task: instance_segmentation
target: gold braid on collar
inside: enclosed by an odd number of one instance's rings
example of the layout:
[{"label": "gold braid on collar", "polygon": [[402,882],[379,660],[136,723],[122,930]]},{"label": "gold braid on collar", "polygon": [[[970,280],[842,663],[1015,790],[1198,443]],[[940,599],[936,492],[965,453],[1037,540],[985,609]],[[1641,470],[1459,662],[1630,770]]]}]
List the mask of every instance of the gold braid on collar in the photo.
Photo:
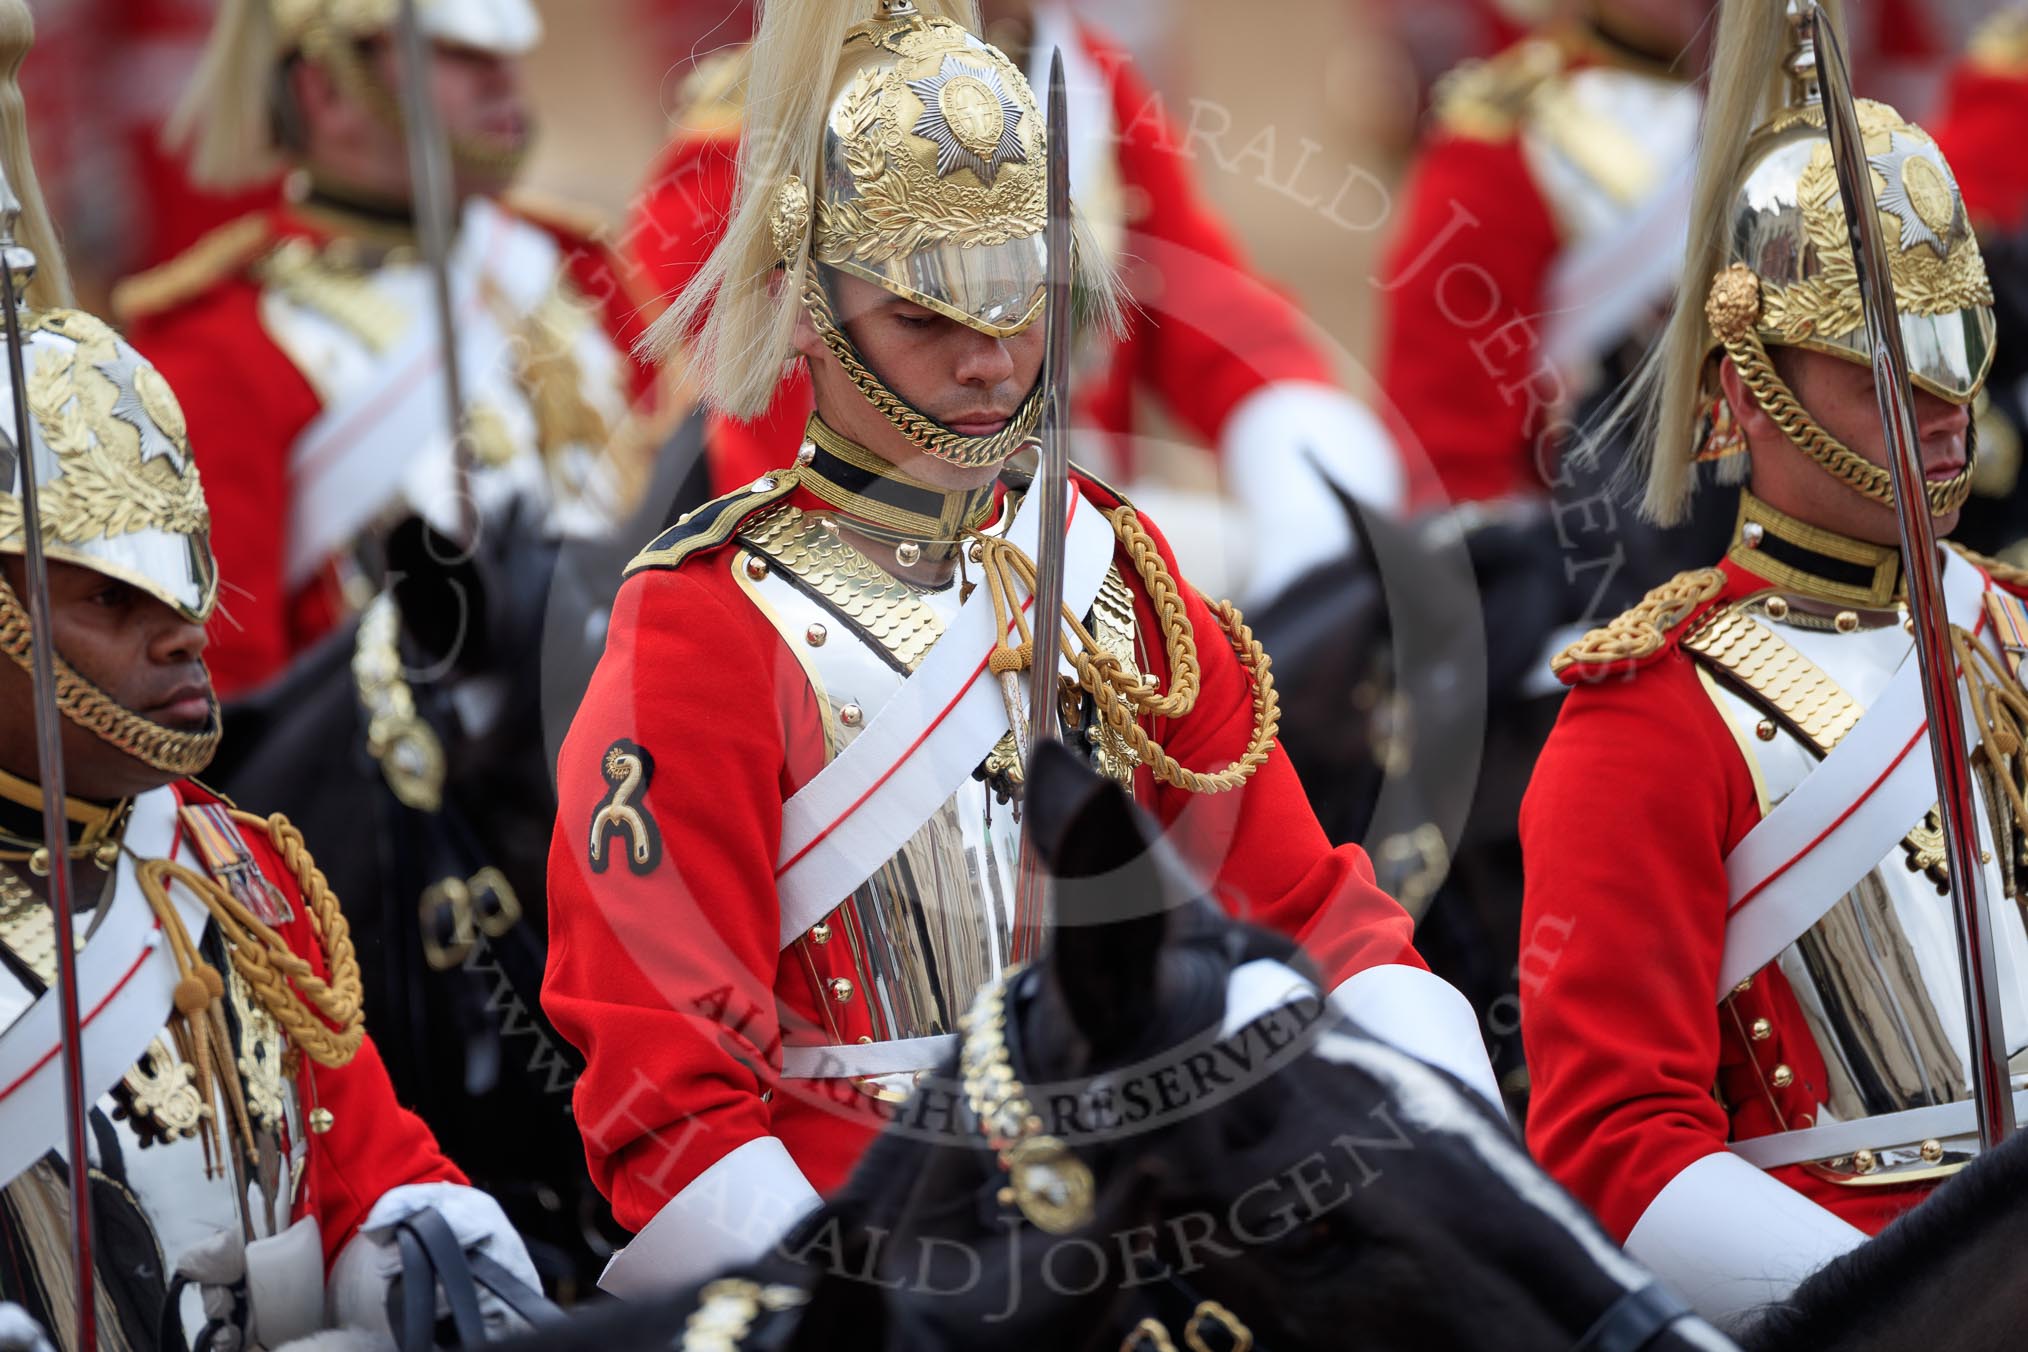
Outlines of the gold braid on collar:
[{"label": "gold braid on collar", "polygon": [[[49,871],[48,851],[41,835],[42,791],[40,785],[0,770],[0,861],[28,863],[31,872],[46,877]],[[67,856],[77,860],[92,858],[103,869],[110,869],[116,859],[131,805],[131,799],[109,806],[66,796],[65,813],[69,842]]]},{"label": "gold braid on collar", "polygon": [[1880,610],[1892,607],[1901,589],[1900,555],[1895,547],[1854,540],[1792,517],[1742,490],[1739,517],[1727,558],[1786,591],[1845,607]]},{"label": "gold braid on collar", "polygon": [[[821,499],[841,520],[863,535],[891,544],[911,543],[939,547],[945,555],[955,552],[964,532],[984,526],[995,506],[995,488],[991,482],[971,490],[951,492],[909,478],[890,463],[848,440],[813,414],[806,428],[807,443],[798,456],[800,485]],[[926,548],[925,556],[936,556],[938,548]]]}]

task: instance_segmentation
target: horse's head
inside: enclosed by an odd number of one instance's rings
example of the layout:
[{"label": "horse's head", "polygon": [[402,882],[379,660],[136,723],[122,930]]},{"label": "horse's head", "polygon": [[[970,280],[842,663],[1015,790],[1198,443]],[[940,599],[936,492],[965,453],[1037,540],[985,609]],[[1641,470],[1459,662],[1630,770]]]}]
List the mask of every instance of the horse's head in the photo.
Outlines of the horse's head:
[{"label": "horse's head", "polygon": [[[1648,1280],[1568,1197],[1533,1166],[1500,1117],[1453,1079],[1362,1035],[1334,1009],[1287,940],[1225,920],[1128,797],[1069,755],[1044,753],[1031,769],[1028,828],[1055,876],[1057,926],[1048,958],[983,993],[965,1023],[961,1057],[918,1091],[838,1200],[784,1244],[785,1253],[830,1275],[887,1287],[888,1345],[1194,1348],[1576,1348],[1597,1318]],[[1641,1347],[1725,1346],[1691,1320]]]}]

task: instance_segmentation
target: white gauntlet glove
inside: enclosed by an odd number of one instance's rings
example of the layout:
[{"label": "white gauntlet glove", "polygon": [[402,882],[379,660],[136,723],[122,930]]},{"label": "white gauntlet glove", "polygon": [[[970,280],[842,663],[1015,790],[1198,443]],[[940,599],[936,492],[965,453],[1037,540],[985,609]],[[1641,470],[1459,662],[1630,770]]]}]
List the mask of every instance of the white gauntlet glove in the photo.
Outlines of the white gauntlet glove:
[{"label": "white gauntlet glove", "polygon": [[[533,1291],[540,1292],[540,1282],[523,1242],[491,1195],[466,1186],[441,1182],[399,1186],[384,1193],[332,1266],[326,1292],[330,1323],[340,1328],[362,1330],[391,1339],[387,1301],[391,1287],[404,1268],[395,1228],[400,1222],[432,1208],[445,1220],[463,1252],[488,1257]],[[498,1339],[526,1326],[506,1303],[482,1287],[477,1294],[487,1336]],[[441,1290],[437,1295],[438,1313],[449,1312]]]}]

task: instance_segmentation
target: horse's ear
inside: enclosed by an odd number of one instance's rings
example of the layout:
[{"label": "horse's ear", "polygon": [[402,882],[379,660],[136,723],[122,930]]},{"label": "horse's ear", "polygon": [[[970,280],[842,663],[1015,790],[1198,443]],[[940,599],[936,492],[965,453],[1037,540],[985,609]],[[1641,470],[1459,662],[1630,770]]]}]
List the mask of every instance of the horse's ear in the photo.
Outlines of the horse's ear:
[{"label": "horse's ear", "polygon": [[1030,760],[1024,809],[1029,840],[1053,879],[1052,938],[1049,961],[1050,982],[1075,1028],[1098,1059],[1144,1035],[1159,1005],[1159,959],[1164,945],[1187,925],[1186,917],[1205,889],[1162,840],[1159,828],[1118,783],[1097,773],[1085,760],[1057,743],[1046,743]]}]

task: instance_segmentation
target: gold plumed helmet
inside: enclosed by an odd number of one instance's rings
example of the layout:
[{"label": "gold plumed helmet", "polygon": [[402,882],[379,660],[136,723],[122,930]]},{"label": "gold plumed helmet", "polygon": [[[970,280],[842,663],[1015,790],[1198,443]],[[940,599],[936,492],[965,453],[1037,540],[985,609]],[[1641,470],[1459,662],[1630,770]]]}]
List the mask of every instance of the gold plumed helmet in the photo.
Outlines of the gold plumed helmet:
[{"label": "gold plumed helmet", "polygon": [[[23,477],[35,476],[46,556],[129,583],[199,624],[209,619],[217,599],[217,571],[209,539],[209,516],[177,401],[159,372],[99,318],[54,304],[68,292],[64,270],[27,149],[25,120],[15,79],[34,33],[22,0],[0,0],[0,165],[22,208],[7,266],[35,271],[20,318],[31,444],[17,446],[13,383],[0,372],[0,555],[24,553]],[[56,655],[59,707],[71,718],[121,749],[171,774],[194,773],[208,763],[218,740],[218,724],[196,734],[171,730],[126,709],[67,665]],[[0,579],[0,649],[25,669],[32,659],[29,620],[20,598]]]},{"label": "gold plumed helmet", "polygon": [[[1802,451],[1845,485],[1877,502],[1893,503],[1890,475],[1835,440],[1797,400],[1770,360],[1771,347],[1816,351],[1870,367],[1872,357],[1849,238],[1800,0],[1784,8],[1767,0],[1728,0],[1723,9],[1707,110],[1686,274],[1665,344],[1645,506],[1660,521],[1675,521],[1687,502],[1695,459],[1725,461],[1724,474],[1744,474],[1744,444],[1716,387],[1716,356],[1730,356],[1751,395]],[[1919,388],[1953,403],[1969,404],[1982,387],[1994,355],[1993,291],[1954,174],[1930,136],[1884,104],[1859,99],[1857,105],[1913,381]],[[1970,487],[1970,467],[1949,481],[1926,486],[1933,510],[1941,516],[1962,506]],[[1771,113],[1765,106],[1771,85],[1783,91]]]},{"label": "gold plumed helmet", "polygon": [[[298,57],[322,64],[338,83],[395,126],[402,117],[398,96],[360,59],[359,44],[391,31],[398,21],[399,0],[223,0],[197,73],[168,123],[168,143],[189,150],[193,179],[205,186],[230,189],[266,180],[288,166],[280,132],[287,119],[280,79],[287,60]],[[539,44],[544,29],[530,0],[418,0],[417,21],[426,38],[507,57],[524,55]],[[519,163],[529,149],[523,137],[502,141],[452,137],[451,152],[460,162],[504,169]]]},{"label": "gold plumed helmet", "polygon": [[[857,277],[994,338],[1012,337],[1035,323],[1045,309],[1047,187],[1043,114],[1019,67],[979,36],[970,0],[764,0],[752,56],[738,195],[726,239],[660,323],[650,342],[667,351],[709,311],[693,353],[708,398],[734,416],[753,416],[767,405],[778,379],[798,303],[862,394],[918,448],[953,463],[975,466],[999,463],[1034,435],[1042,404],[1039,385],[1004,429],[989,437],[965,437],[936,422],[891,391],[857,352],[834,311],[829,279],[834,272]],[[1099,321],[1113,313],[1113,285],[1087,244],[1078,249],[1078,300]],[[776,269],[787,271],[787,286],[769,286]]]}]

